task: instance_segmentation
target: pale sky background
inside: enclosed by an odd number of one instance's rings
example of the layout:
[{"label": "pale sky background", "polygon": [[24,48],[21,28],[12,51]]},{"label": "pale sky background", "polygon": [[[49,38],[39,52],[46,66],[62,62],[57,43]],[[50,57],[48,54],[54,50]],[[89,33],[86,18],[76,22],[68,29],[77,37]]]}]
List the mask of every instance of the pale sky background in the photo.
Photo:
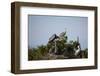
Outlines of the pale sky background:
[{"label": "pale sky background", "polygon": [[28,46],[31,48],[36,47],[43,44],[44,45],[46,45],[50,37],[54,34],[55,34],[59,35],[60,33],[65,31],[65,27],[67,30],[68,41],[73,40],[77,40],[77,37],[79,37],[79,41],[81,45],[82,50],[83,49],[88,48],[88,19],[87,17],[83,17],[67,16],[51,16],[35,15],[29,15],[28,17],[29,21],[28,19],[29,23],[28,21]]}]

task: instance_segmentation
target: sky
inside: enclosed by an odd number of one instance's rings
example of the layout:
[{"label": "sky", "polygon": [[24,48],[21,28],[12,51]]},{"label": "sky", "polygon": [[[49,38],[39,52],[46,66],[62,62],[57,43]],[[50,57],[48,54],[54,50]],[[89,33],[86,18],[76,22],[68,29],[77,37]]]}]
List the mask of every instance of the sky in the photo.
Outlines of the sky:
[{"label": "sky", "polygon": [[86,17],[69,16],[53,16],[37,15],[29,15],[28,18],[28,44],[29,48],[35,48],[40,45],[45,45],[47,44],[50,37],[54,34],[55,34],[59,35],[60,33],[65,31],[66,28],[67,31],[68,41],[72,40],[76,41],[74,40],[77,40],[77,37],[79,37],[79,41],[81,45],[81,49],[89,48],[88,47],[88,18]]}]

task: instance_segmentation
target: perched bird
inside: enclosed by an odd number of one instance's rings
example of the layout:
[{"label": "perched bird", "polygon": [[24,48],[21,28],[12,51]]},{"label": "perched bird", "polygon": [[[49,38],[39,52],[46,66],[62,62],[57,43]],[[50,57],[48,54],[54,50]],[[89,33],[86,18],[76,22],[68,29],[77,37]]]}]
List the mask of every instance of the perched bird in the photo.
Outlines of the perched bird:
[{"label": "perched bird", "polygon": [[66,30],[65,28],[65,32],[60,33],[59,37],[61,38],[65,36],[66,34]]},{"label": "perched bird", "polygon": [[55,34],[54,34],[49,38],[49,42],[54,42],[55,39],[60,38]]},{"label": "perched bird", "polygon": [[80,53],[81,49],[81,47],[79,41],[79,37],[77,37],[77,42],[76,46],[75,55],[76,56]]}]

